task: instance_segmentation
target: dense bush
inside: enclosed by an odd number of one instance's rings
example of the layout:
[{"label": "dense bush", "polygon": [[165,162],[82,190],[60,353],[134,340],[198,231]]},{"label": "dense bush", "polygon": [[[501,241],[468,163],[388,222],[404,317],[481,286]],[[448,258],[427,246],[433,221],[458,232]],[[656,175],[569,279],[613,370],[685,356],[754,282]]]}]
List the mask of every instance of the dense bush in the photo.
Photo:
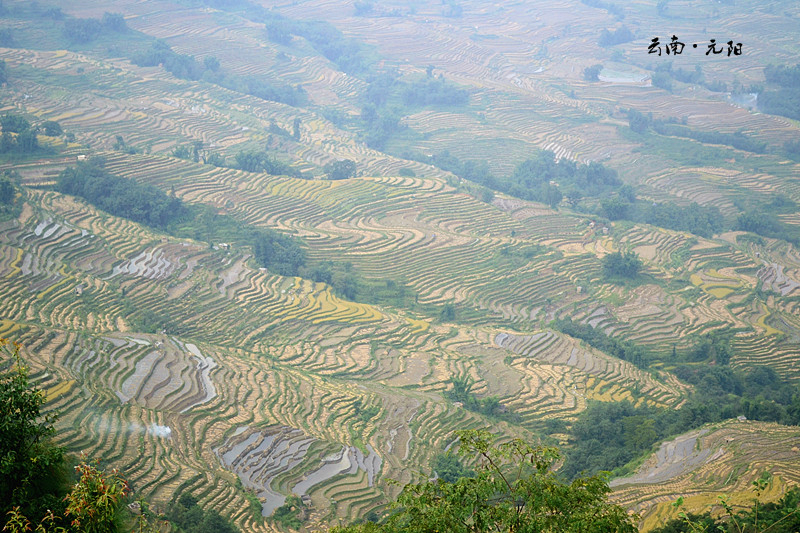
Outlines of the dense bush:
[{"label": "dense bush", "polygon": [[599,81],[599,75],[603,68],[603,64],[597,64],[590,67],[584,68],[583,76],[586,81]]},{"label": "dense bush", "polygon": [[51,504],[57,513],[63,512],[64,505],[60,503],[66,491],[63,449],[53,443],[55,415],[42,413],[46,401],[44,393],[30,384],[28,368],[21,363],[18,346],[13,345],[6,339],[0,337],[0,362],[4,367],[0,375],[0,524],[5,522],[7,513],[14,507],[19,507],[28,518],[37,521],[41,519]]},{"label": "dense bush", "polygon": [[442,76],[437,78],[429,77],[422,80],[407,85],[404,89],[402,94],[404,103],[410,106],[462,106],[468,104],[469,94],[466,90],[458,88],[446,82]]},{"label": "dense bush", "polygon": [[766,237],[778,239],[782,239],[800,246],[800,230],[783,222],[778,218],[776,213],[780,213],[780,207],[776,205],[767,204],[761,207],[749,210],[739,215],[737,219],[735,229],[754,233]]},{"label": "dense bush", "polygon": [[764,73],[766,81],[769,83],[789,88],[800,88],[800,63],[792,67],[781,65],[770,65],[764,68]]},{"label": "dense bush", "polygon": [[187,533],[237,533],[239,530],[217,512],[213,510],[205,510],[198,506],[198,500],[189,494],[184,493],[177,500],[172,502],[168,507],[166,514],[166,518],[173,524],[178,527],[179,531]]},{"label": "dense bush", "polygon": [[798,120],[800,120],[800,89],[788,88],[771,91],[765,91],[759,94],[758,101],[758,109],[766,113],[775,114]]},{"label": "dense bush", "polygon": [[602,260],[602,267],[604,276],[608,279],[615,279],[624,278],[631,279],[637,276],[643,265],[642,261],[635,252],[619,251],[604,256]]},{"label": "dense bush", "polygon": [[96,39],[102,33],[103,27],[102,23],[98,20],[89,18],[84,19],[78,18],[70,18],[65,21],[64,25],[63,34],[67,40],[74,44],[86,44]]},{"label": "dense bush", "polygon": [[453,387],[444,392],[445,397],[454,402],[459,402],[467,409],[484,415],[488,417],[512,421],[517,421],[517,416],[500,403],[497,397],[491,396],[480,398],[472,392],[473,381],[467,377],[454,377],[449,380]]},{"label": "dense bush", "polygon": [[438,478],[447,483],[455,483],[459,478],[474,477],[475,471],[469,468],[465,467],[463,463],[455,453],[440,453],[435,456],[432,464],[432,468]]},{"label": "dense bush", "polygon": [[345,159],[346,160],[334,161],[324,165],[323,170],[327,175],[329,179],[334,180],[348,179],[356,176],[356,164],[353,160]]},{"label": "dense bush", "polygon": [[0,209],[13,203],[16,193],[16,189],[13,181],[6,171],[0,177]]},{"label": "dense bush", "polygon": [[[307,177],[301,171],[286,163],[277,160],[265,152],[248,151],[236,154],[232,167],[250,172],[265,172],[271,175],[284,175],[299,178]],[[220,160],[219,163],[224,163],[224,160]]]},{"label": "dense bush", "polygon": [[286,276],[293,276],[298,275],[299,269],[305,265],[306,253],[300,246],[297,240],[287,235],[281,234],[271,230],[255,229],[252,233],[252,243],[255,259],[263,266],[278,274]]},{"label": "dense bush", "polygon": [[632,41],[636,38],[632,31],[625,26],[623,26],[614,31],[603,30],[599,39],[598,44],[603,47],[607,47]]},{"label": "dense bush", "polygon": [[7,113],[0,117],[0,126],[4,132],[20,133],[31,128],[30,122],[22,116],[14,113]]},{"label": "dense bush", "polygon": [[252,20],[260,21],[265,24],[265,34],[270,41],[283,45],[291,44],[292,36],[303,37],[318,52],[330,61],[338,66],[341,71],[351,74],[358,74],[368,71],[372,63],[371,53],[365,45],[353,39],[345,38],[341,32],[330,23],[322,21],[301,21],[286,18],[259,6],[249,5],[248,13]]}]

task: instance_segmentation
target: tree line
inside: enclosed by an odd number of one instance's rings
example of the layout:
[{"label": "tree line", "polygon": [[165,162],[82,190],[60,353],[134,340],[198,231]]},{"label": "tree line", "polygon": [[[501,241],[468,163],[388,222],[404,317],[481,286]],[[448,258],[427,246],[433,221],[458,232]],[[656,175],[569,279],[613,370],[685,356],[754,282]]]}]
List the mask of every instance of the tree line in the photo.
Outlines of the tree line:
[{"label": "tree line", "polygon": [[178,198],[169,196],[151,185],[141,184],[129,179],[110,174],[105,168],[105,161],[101,158],[92,158],[84,162],[80,162],[74,167],[69,167],[60,173],[57,179],[56,189],[62,193],[82,197],[90,203],[113,215],[118,216],[159,229],[165,230],[172,224],[188,215],[188,210]]},{"label": "tree line", "polygon": [[237,12],[254,22],[264,24],[264,36],[270,41],[283,46],[292,46],[292,40],[294,36],[303,38],[318,52],[334,64],[343,72],[354,75],[368,71],[374,62],[374,54],[371,48],[354,39],[347,38],[333,25],[325,21],[308,21],[291,19],[248,0],[202,0],[205,4],[217,9]]},{"label": "tree line", "polygon": [[64,21],[63,32],[64,37],[72,44],[87,44],[92,42],[105,33],[125,33],[128,29],[123,14],[106,12],[101,19],[85,18],[75,18],[69,17]]},{"label": "tree line", "polygon": [[132,63],[142,67],[161,66],[177,78],[197,81],[200,80],[215,84],[240,93],[247,94],[263,100],[279,102],[296,107],[306,105],[308,101],[307,93],[299,85],[294,87],[275,81],[269,81],[261,77],[247,76],[238,76],[224,72],[218,59],[214,56],[206,56],[201,63],[192,55],[175,53],[164,41],[156,40],[151,44],[150,48],[133,54],[130,59]]},{"label": "tree line", "polygon": [[468,104],[469,92],[447,81],[443,75],[433,76],[433,67],[428,67],[425,78],[408,81],[401,80],[396,72],[386,71],[372,74],[366,77],[367,85],[364,95],[364,103],[361,110],[360,117],[364,131],[364,141],[371,148],[383,150],[390,139],[407,128],[400,121],[401,117],[421,107],[460,107]]},{"label": "tree line", "polygon": [[785,116],[800,121],[800,63],[792,67],[785,65],[770,65],[764,68],[764,73],[767,84],[773,87],[762,91],[758,96],[758,108],[767,113]]},{"label": "tree line", "polygon": [[798,204],[784,195],[775,195],[769,201],[753,207],[739,214],[735,224],[734,229],[751,232],[764,237],[784,240],[800,247],[800,229],[781,220],[778,215],[783,214],[797,213]]},{"label": "tree line", "polygon": [[[130,61],[137,66],[146,67],[160,66],[177,78],[212,83],[240,93],[247,94],[264,100],[279,102],[294,106],[302,106],[308,103],[307,94],[300,85],[293,87],[276,81],[254,76],[239,76],[224,72],[218,59],[214,56],[207,56],[201,62],[191,55],[177,53],[163,40],[153,40],[149,48],[136,51],[138,44],[130,43],[134,50],[129,57]],[[63,20],[63,35],[72,45],[89,44],[105,34],[113,35],[118,41],[134,33],[127,26],[123,14],[106,12],[101,19],[67,17],[57,7],[55,11],[46,11],[45,15],[56,20]]]},{"label": "tree line", "polygon": [[14,113],[6,113],[0,117],[0,127],[2,127],[2,134],[0,138],[0,154],[19,155],[32,155],[44,153],[53,153],[53,148],[39,144],[38,134],[52,137],[58,137],[64,133],[58,122],[52,121],[45,121],[38,125],[34,125],[22,115]]},{"label": "tree line", "polygon": [[219,214],[208,206],[188,206],[175,196],[164,193],[160,189],[109,173],[102,158],[92,158],[60,172],[55,188],[60,192],[77,196],[113,215],[122,217],[179,236],[185,236],[210,241],[224,238],[243,246],[252,246],[255,258],[261,266],[281,275],[292,276],[299,274],[306,261],[305,250],[298,239],[269,229],[245,226],[228,216]]},{"label": "tree line", "polygon": [[[570,443],[565,447],[567,457],[562,472],[568,478],[582,472],[591,473],[620,469],[636,458],[651,452],[655,444],[706,424],[743,416],[751,420],[774,422],[790,425],[800,425],[800,392],[795,385],[780,378],[772,368],[761,366],[745,370],[735,369],[721,363],[731,357],[730,345],[712,341],[699,343],[682,356],[689,361],[677,364],[673,372],[679,379],[694,386],[694,391],[680,409],[665,409],[634,404],[628,401],[615,403],[592,402],[568,431]],[[691,360],[706,361],[713,357],[717,365],[699,364]]]},{"label": "tree line", "polygon": [[[294,236],[268,229],[244,224],[205,205],[187,205],[172,194],[167,194],[154,187],[108,173],[103,158],[91,158],[61,172],[57,179],[56,190],[83,198],[88,202],[113,215],[123,217],[182,238],[191,238],[207,242],[223,242],[232,246],[248,246],[252,248],[254,258],[259,265],[282,276],[299,276],[330,285],[334,293],[343,298],[354,301],[416,305],[415,294],[402,283],[392,280],[371,283],[361,278],[350,263],[323,261],[312,265],[308,264],[306,248],[302,240]],[[127,301],[129,315],[139,330],[147,332],[174,331],[171,317],[148,310],[135,309],[132,302]]]},{"label": "tree line", "polygon": [[555,155],[552,151],[542,150],[517,165],[511,175],[504,178],[497,177],[490,170],[487,161],[461,160],[447,151],[430,156],[414,153],[403,153],[404,158],[414,160],[433,165],[450,172],[465,180],[527,200],[540,202],[555,207],[559,205],[566,195],[567,199],[576,204],[582,197],[596,197],[608,194],[623,185],[616,171],[595,161],[586,165],[565,159],[556,160]]},{"label": "tree line", "polygon": [[646,133],[649,129],[661,135],[687,138],[710,144],[721,144],[733,147],[740,150],[761,154],[766,152],[766,142],[755,139],[740,131],[733,134],[710,131],[696,130],[679,124],[675,118],[665,120],[652,118],[652,113],[646,115],[634,109],[629,109],[627,113],[630,128],[637,133]]},{"label": "tree line", "polygon": [[647,368],[653,357],[641,346],[631,341],[623,340],[609,336],[599,328],[595,328],[588,324],[577,323],[568,318],[562,318],[551,322],[550,327],[566,334],[584,341],[591,346],[605,353],[629,362],[641,368]]}]

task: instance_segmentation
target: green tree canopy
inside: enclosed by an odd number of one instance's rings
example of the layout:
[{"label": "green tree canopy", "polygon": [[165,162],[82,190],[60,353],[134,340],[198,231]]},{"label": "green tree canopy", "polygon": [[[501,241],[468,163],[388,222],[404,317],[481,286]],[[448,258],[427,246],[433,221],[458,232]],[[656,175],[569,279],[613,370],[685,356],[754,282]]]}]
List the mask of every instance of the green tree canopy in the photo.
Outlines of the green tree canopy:
[{"label": "green tree canopy", "polygon": [[603,477],[579,478],[568,484],[559,480],[552,468],[559,459],[558,451],[552,448],[532,447],[518,439],[495,445],[493,436],[485,431],[467,430],[457,432],[460,442],[459,455],[477,461],[474,476],[461,478],[452,483],[442,479],[406,486],[394,505],[395,511],[380,524],[369,523],[334,529],[335,533],[392,532],[417,533],[436,531],[469,532],[499,531],[512,533],[535,532],[636,532],[635,519],[620,506],[609,503],[605,496],[611,491]]},{"label": "green tree canopy", "polygon": [[604,275],[608,278],[627,278],[631,279],[637,276],[643,265],[642,261],[635,252],[618,252],[606,255],[602,260],[602,266]]},{"label": "green tree canopy", "polygon": [[0,176],[0,207],[12,204],[14,200],[16,192],[14,184],[8,175],[4,174]]},{"label": "green tree canopy", "polygon": [[12,367],[0,375],[0,512],[3,517],[13,506],[19,506],[30,515],[39,515],[46,505],[55,503],[47,496],[59,490],[64,477],[62,469],[63,463],[63,450],[52,443],[54,415],[42,415],[41,410],[46,401],[43,392],[30,386],[28,370],[20,361],[19,346],[0,337],[0,363],[12,362]]},{"label": "green tree canopy", "polygon": [[3,132],[10,132],[19,133],[24,131],[30,129],[31,125],[29,121],[22,116],[14,113],[5,113],[0,119],[0,125],[2,128]]},{"label": "green tree canopy", "polygon": [[56,121],[48,120],[41,124],[44,135],[52,137],[55,136],[59,136],[63,134],[63,130],[60,124]]},{"label": "green tree canopy", "polygon": [[346,160],[336,161],[326,164],[323,169],[330,179],[333,180],[348,179],[356,176],[356,164],[353,160],[345,159]]}]

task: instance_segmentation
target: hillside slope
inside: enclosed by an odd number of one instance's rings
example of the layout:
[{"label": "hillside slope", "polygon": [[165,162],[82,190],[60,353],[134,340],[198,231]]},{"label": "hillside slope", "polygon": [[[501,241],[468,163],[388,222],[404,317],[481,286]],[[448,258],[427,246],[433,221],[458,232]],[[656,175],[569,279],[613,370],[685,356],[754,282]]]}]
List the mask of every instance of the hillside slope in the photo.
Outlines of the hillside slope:
[{"label": "hillside slope", "polygon": [[[454,429],[485,427],[504,435],[559,440],[591,400],[679,408],[694,388],[674,377],[673,349],[684,353],[709,331],[730,331],[735,369],[767,365],[792,383],[798,379],[800,255],[790,242],[729,230],[742,209],[764,204],[778,194],[799,203],[798,164],[783,157],[782,141],[798,134],[797,123],[733,106],[723,95],[676,82],[672,93],[638,81],[585,81],[582,69],[600,61],[615,69],[647,73],[646,34],[661,23],[654,2],[623,8],[639,39],[614,50],[596,47],[594,29],[620,26],[611,13],[574,2],[547,2],[535,10],[520,3],[496,8],[479,1],[463,2],[462,17],[445,16],[440,6],[382,3],[371,16],[354,16],[352,6],[328,1],[261,6],[296,21],[323,18],[369,47],[374,71],[347,73],[305,37],[295,35],[285,44],[268,40],[261,12],[220,3],[115,0],[105,3],[72,0],[58,3],[67,17],[102,17],[105,11],[123,13],[129,31],[74,44],[62,32],[64,24],[21,2],[4,2],[9,11],[0,24],[14,33],[16,46],[0,48],[10,79],[0,91],[3,113],[19,113],[37,122],[56,119],[73,138],[40,138],[54,150],[27,158],[4,155],[0,167],[20,174],[19,210],[0,223],[0,335],[19,341],[60,418],[59,438],[70,450],[83,450],[125,471],[135,490],[160,506],[185,490],[253,532],[274,527],[262,520],[292,492],[308,495],[313,505],[308,526],[356,518],[382,507],[404,483],[429,476],[432,459],[450,445]],[[579,162],[599,161],[617,171],[643,202],[699,203],[719,209],[727,230],[710,238],[629,221],[612,221],[564,202],[555,208],[485,189],[415,156],[447,151],[465,160],[487,159],[492,172],[505,177],[538,147]],[[309,257],[301,276],[282,276],[260,267],[251,248],[145,227],[53,190],[57,173],[87,156],[105,158],[108,172],[156,187],[192,206],[204,205],[248,228],[271,228],[296,237]],[[741,37],[752,53],[730,58],[696,58],[709,79],[758,83],[768,45],[782,62],[796,52],[775,9],[800,17],[794,4],[760,3],[756,14],[773,24],[757,36],[743,22],[748,5],[718,6],[710,1],[702,20],[668,19],[688,35],[711,21]],[[425,77],[427,67],[470,92],[466,106],[406,105],[399,130],[377,151],[360,121],[373,74],[386,67],[408,84]],[[794,428],[730,424],[701,437],[715,443],[729,433],[755,447],[723,463],[741,488],[765,467],[787,483],[795,483],[796,454],[787,452]],[[683,118],[691,128],[746,132],[769,148],[764,155],[670,136],[634,135],[622,110],[630,108]],[[161,38],[176,52],[218,58],[226,78],[180,79],[159,66],[136,66],[131,50],[146,50]],[[642,347],[655,357],[651,366],[620,360],[551,327],[553,319],[568,318]],[[641,509],[680,494],[729,489],[730,484],[695,484],[695,472],[668,473],[669,488],[635,485],[617,488],[619,500]],[[262,151],[304,178],[204,164],[219,155],[232,167],[240,151]],[[616,251],[634,251],[644,261],[643,273],[633,282],[618,283],[603,275],[603,258]],[[296,105],[263,99],[235,84],[250,78],[302,89],[308,100]],[[360,288],[351,299],[313,277],[314,269],[328,265],[357,277]],[[481,413],[446,395],[459,379],[470,383],[473,397],[498,399],[499,410]],[[357,163],[356,178],[326,180],[325,164],[347,159]],[[777,463],[759,462],[759,449],[775,450]],[[697,458],[709,472],[723,455]],[[648,515],[648,526],[664,516],[663,505]],[[795,228],[800,220],[791,212],[780,219]]]}]

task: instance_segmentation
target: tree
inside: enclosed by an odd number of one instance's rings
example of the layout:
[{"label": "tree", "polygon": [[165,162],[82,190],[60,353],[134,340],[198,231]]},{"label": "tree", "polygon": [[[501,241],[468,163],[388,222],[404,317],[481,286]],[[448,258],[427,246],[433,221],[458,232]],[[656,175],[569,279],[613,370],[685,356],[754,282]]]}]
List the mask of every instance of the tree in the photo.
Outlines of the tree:
[{"label": "tree", "polygon": [[668,73],[664,72],[655,72],[651,78],[653,86],[661,88],[670,92],[672,91],[672,82],[671,78]]},{"label": "tree", "polygon": [[17,135],[17,147],[18,151],[24,154],[28,154],[36,152],[39,149],[38,138],[34,130],[28,128]]},{"label": "tree", "polygon": [[221,66],[219,59],[214,56],[208,56],[203,59],[203,64],[206,70],[209,70],[213,72],[217,72]]},{"label": "tree", "polygon": [[636,193],[634,188],[629,184],[625,184],[619,189],[618,193],[621,198],[630,203],[635,203],[636,199]]},{"label": "tree", "polygon": [[19,533],[31,530],[31,520],[39,524],[35,529],[36,533],[75,531],[83,533],[112,533],[117,531],[118,514],[123,508],[122,503],[129,490],[126,483],[114,469],[108,474],[83,460],[75,469],[79,478],[68,492],[66,464],[63,449],[52,443],[54,415],[42,415],[41,410],[46,401],[44,393],[30,384],[28,368],[21,362],[19,345],[0,337],[0,364],[12,360],[12,367],[0,375],[0,509],[5,523],[2,532]]},{"label": "tree", "polygon": [[451,322],[455,320],[456,316],[456,309],[454,303],[446,303],[440,312],[440,319],[445,322]]},{"label": "tree", "polygon": [[580,201],[583,197],[582,193],[576,189],[570,189],[567,195],[567,200],[572,207],[576,208]]},{"label": "tree", "polygon": [[73,44],[86,44],[96,39],[102,32],[103,26],[100,20],[88,18],[86,19],[72,18],[65,21],[63,32],[65,38]]},{"label": "tree", "polygon": [[610,220],[617,220],[627,218],[630,205],[626,200],[618,196],[610,198],[606,198],[601,201],[601,206],[603,214]]},{"label": "tree", "polygon": [[193,149],[189,146],[183,145],[179,145],[174,147],[171,154],[174,157],[182,159],[191,160],[193,157]]},{"label": "tree", "polygon": [[603,272],[606,278],[627,278],[631,279],[637,276],[643,265],[641,260],[636,253],[632,251],[628,252],[618,252],[606,255],[602,260],[602,264]]},{"label": "tree", "polygon": [[200,140],[196,140],[192,142],[192,159],[195,163],[200,161],[201,151],[203,148],[204,143]]},{"label": "tree", "polygon": [[555,208],[560,204],[563,198],[563,194],[560,190],[559,187],[548,184],[542,184],[540,196],[543,202],[547,203],[550,207]]},{"label": "tree", "polygon": [[14,36],[13,30],[7,28],[3,28],[5,29],[0,30],[0,46],[6,47],[8,48],[15,47],[16,43]]},{"label": "tree", "polygon": [[105,163],[102,158],[93,158],[88,161],[78,163],[76,167],[68,167],[58,175],[56,187],[59,192],[79,196],[113,215],[127,218],[135,222],[142,223],[163,229],[188,214],[188,210],[178,198],[172,197],[150,185],[137,183],[133,180],[109,174],[104,167]]},{"label": "tree", "polygon": [[4,516],[14,506],[20,506],[29,516],[33,515],[38,519],[45,505],[52,502],[53,498],[47,497],[52,493],[58,493],[63,476],[63,449],[52,443],[54,415],[43,415],[40,411],[46,400],[43,392],[31,386],[29,382],[29,369],[21,363],[19,345],[10,343],[7,339],[0,338],[0,354],[5,363],[9,358],[13,363],[13,367],[0,375],[0,512]]},{"label": "tree", "polygon": [[637,37],[625,26],[623,26],[612,32],[606,29],[602,32],[598,42],[601,47],[607,47],[631,41]]},{"label": "tree", "polygon": [[121,33],[127,31],[127,27],[124,16],[120,13],[105,12],[102,18],[102,25],[112,31]]},{"label": "tree", "polygon": [[0,176],[0,206],[12,204],[14,200],[15,196],[16,190],[13,183],[6,174]]},{"label": "tree", "polygon": [[183,493],[178,499],[171,502],[167,509],[166,516],[168,520],[179,527],[180,531],[184,531],[196,533],[237,533],[239,530],[222,517],[215,510],[205,510],[199,506],[197,499],[188,493]]},{"label": "tree", "polygon": [[[95,465],[82,461],[75,469],[80,478],[63,500],[67,504],[63,517],[56,515],[49,507],[35,529],[36,533],[65,533],[69,531],[84,533],[113,533],[128,528],[120,525],[123,521],[121,513],[124,509],[122,505],[124,499],[129,493],[128,485],[115,469],[108,473],[98,469]],[[18,506],[14,506],[7,514],[8,518],[3,530],[12,533],[23,533],[31,530],[31,522]],[[142,533],[156,533],[162,529],[150,524],[144,513],[136,521],[136,530]]]},{"label": "tree", "polygon": [[72,518],[72,525],[83,533],[112,533],[117,530],[115,519],[120,509],[122,501],[129,492],[129,488],[124,480],[115,469],[107,474],[94,465],[83,462],[75,468],[80,478],[67,496],[67,506],[66,515]]},{"label": "tree", "polygon": [[348,159],[344,160],[336,161],[326,164],[323,168],[324,172],[328,175],[329,179],[334,180],[348,179],[356,176],[356,163]]},{"label": "tree", "polygon": [[630,128],[634,131],[638,133],[642,133],[646,132],[650,125],[651,120],[647,116],[640,112],[634,109],[628,109],[627,114]]},{"label": "tree", "polygon": [[559,480],[552,468],[561,456],[555,448],[532,447],[518,439],[496,445],[492,434],[478,430],[456,431],[460,441],[459,456],[477,461],[474,477],[463,477],[454,482],[439,480],[407,485],[392,507],[396,510],[379,526],[371,523],[333,529],[337,533],[400,532],[409,533],[439,531],[474,533],[496,531],[513,533],[542,532],[608,532],[631,533],[636,531],[634,520],[622,507],[608,502],[605,496],[611,491],[603,477],[579,478],[567,485]]},{"label": "tree", "polygon": [[591,82],[595,81],[599,81],[599,75],[603,68],[603,64],[596,64],[592,66],[585,68],[583,74],[585,80]]},{"label": "tree", "polygon": [[0,125],[2,128],[3,132],[11,132],[18,133],[30,129],[31,125],[29,121],[20,115],[12,113],[7,113],[0,118]]},{"label": "tree", "polygon": [[52,121],[46,121],[41,125],[43,132],[45,136],[54,137],[59,136],[63,134],[63,130],[59,123],[51,120]]},{"label": "tree", "polygon": [[257,229],[252,231],[251,242],[255,259],[264,267],[276,273],[286,276],[296,276],[300,268],[304,266],[306,258],[305,250],[301,248],[296,238],[270,230]]},{"label": "tree", "polygon": [[439,478],[446,482],[453,483],[457,482],[461,477],[472,477],[476,474],[472,469],[465,467],[462,462],[455,453],[448,452],[439,454],[435,457],[432,466],[434,471]]}]

